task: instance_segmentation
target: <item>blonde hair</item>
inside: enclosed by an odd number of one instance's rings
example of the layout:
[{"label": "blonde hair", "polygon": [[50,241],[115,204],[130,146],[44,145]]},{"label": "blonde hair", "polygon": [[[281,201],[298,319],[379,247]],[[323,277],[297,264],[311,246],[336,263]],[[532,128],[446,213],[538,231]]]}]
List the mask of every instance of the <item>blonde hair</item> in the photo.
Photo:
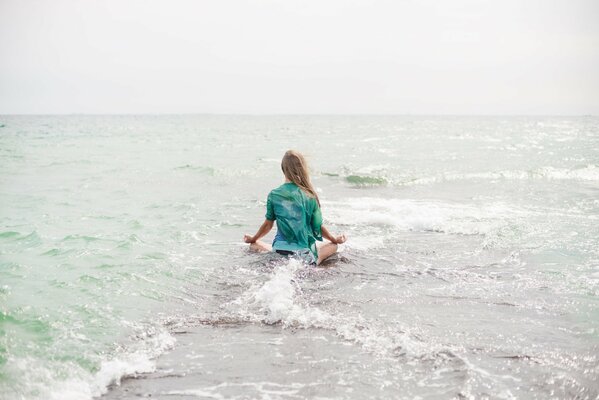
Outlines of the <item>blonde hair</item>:
[{"label": "blonde hair", "polygon": [[302,154],[293,150],[288,150],[283,157],[281,164],[282,171],[287,179],[295,184],[309,196],[315,198],[319,206],[321,205],[317,194],[311,183],[307,164]]}]

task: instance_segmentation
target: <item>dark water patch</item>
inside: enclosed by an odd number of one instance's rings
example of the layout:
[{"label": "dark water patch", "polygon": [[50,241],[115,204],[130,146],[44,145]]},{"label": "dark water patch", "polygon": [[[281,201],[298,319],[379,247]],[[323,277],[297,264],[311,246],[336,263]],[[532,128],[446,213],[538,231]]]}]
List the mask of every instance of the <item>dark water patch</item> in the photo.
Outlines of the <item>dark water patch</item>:
[{"label": "dark water patch", "polygon": [[102,282],[102,280],[94,276],[87,274],[83,274],[85,275],[81,275],[78,279],[79,282],[94,283],[98,283]]},{"label": "dark water patch", "polygon": [[56,279],[54,279],[49,282],[49,284],[50,286],[61,289],[64,288],[73,288],[74,286],[73,284],[69,282],[63,281]]},{"label": "dark water patch", "polygon": [[118,242],[117,248],[120,249],[125,250],[129,250],[131,247],[131,242],[126,240],[124,241],[122,241]]},{"label": "dark water patch", "polygon": [[428,297],[444,299],[461,300],[471,300],[475,301],[481,299],[478,297],[469,297],[465,296],[449,295],[433,295],[427,294],[426,296]]},{"label": "dark water patch", "polygon": [[376,272],[369,272],[349,271],[344,271],[344,275],[348,277],[355,277],[355,278],[360,280],[361,281],[369,281],[376,282],[380,279],[377,277],[378,273]]},{"label": "dark water patch", "polygon": [[442,276],[443,272],[439,270],[437,270],[433,268],[429,268],[424,272],[428,275],[443,282],[447,283],[451,283],[451,281]]},{"label": "dark water patch", "polygon": [[502,306],[517,307],[517,305],[512,303],[506,302],[494,302],[490,304],[492,304]]},{"label": "dark water patch", "polygon": [[236,223],[228,221],[223,221],[215,225],[215,227],[243,227],[247,225]]},{"label": "dark water patch", "polygon": [[4,232],[1,232],[0,235],[0,239],[8,239],[17,238],[21,236],[22,235],[18,232],[14,231],[8,231]]},{"label": "dark water patch", "polygon": [[116,217],[107,215],[86,215],[85,218],[88,219],[92,219],[109,220],[116,219]]},{"label": "dark water patch", "polygon": [[427,297],[443,299],[456,300],[461,300],[473,302],[481,304],[495,305],[500,306],[517,307],[518,305],[508,302],[500,302],[486,301],[479,297],[473,297],[453,295],[436,295],[426,294]]},{"label": "dark water patch", "polygon": [[113,241],[117,243],[116,244],[115,250],[120,250],[127,251],[131,249],[136,243],[143,243],[145,242],[136,235],[133,234],[128,236],[125,240],[115,241]]},{"label": "dark water patch", "polygon": [[71,165],[84,164],[88,165],[94,163],[90,160],[86,159],[79,159],[81,160],[76,160],[56,161],[52,162],[45,165],[40,166],[40,168],[46,168],[58,166],[64,166]]},{"label": "dark water patch", "polygon": [[127,237],[127,239],[128,241],[134,243],[132,242],[137,242],[144,243],[142,242],[144,241],[137,236],[138,235],[132,234]]},{"label": "dark water patch", "polygon": [[24,159],[25,157],[26,156],[20,155],[10,154],[6,155],[4,154],[3,153],[2,158],[7,159]]},{"label": "dark water patch", "polygon": [[219,281],[221,282],[216,282],[216,285],[226,291],[228,291],[234,289],[246,289],[248,286],[248,282],[245,281],[241,282],[223,281]]},{"label": "dark water patch", "polygon": [[489,264],[483,265],[465,265],[461,267],[458,269],[464,271],[472,269],[480,269],[497,268],[501,268],[502,266],[500,263],[494,262]]},{"label": "dark water patch", "polygon": [[56,265],[56,267],[62,270],[72,271],[75,270],[76,270],[81,267],[78,265],[73,264],[69,263],[60,263]]},{"label": "dark water patch", "polygon": [[191,164],[184,164],[186,165],[179,166],[174,168],[174,170],[186,170],[195,171],[210,176],[214,176],[216,172],[214,168],[210,167],[202,166],[195,166]]},{"label": "dark water patch", "polygon": [[142,259],[151,259],[162,260],[167,259],[167,255],[163,253],[159,252],[149,252],[151,253],[146,253],[140,256],[139,258]]},{"label": "dark water patch", "polygon": [[122,267],[122,264],[112,264],[104,263],[93,267],[96,269],[106,270],[115,268],[120,267]]},{"label": "dark water patch", "polygon": [[87,243],[88,243],[96,241],[103,240],[103,239],[91,236],[74,234],[75,235],[69,235],[65,237],[60,241],[64,242],[81,241]]},{"label": "dark water patch", "polygon": [[137,220],[130,220],[127,224],[128,227],[132,229],[139,229],[143,228],[143,227],[142,223]]},{"label": "dark water patch", "polygon": [[345,176],[345,180],[349,183],[356,186],[380,186],[388,184],[387,180],[381,177],[371,176],[353,175]]},{"label": "dark water patch", "polygon": [[[179,379],[187,377],[189,375],[185,372],[177,373],[156,371],[157,372],[151,373],[141,374],[127,375],[121,378],[121,383],[118,385],[114,384],[108,387],[112,390],[117,389],[122,385],[127,383],[130,381],[147,380],[170,379]],[[174,396],[169,395],[169,397],[174,397],[175,399],[179,396]],[[149,394],[148,397],[152,397]],[[197,396],[193,396],[194,398]]]},{"label": "dark water patch", "polygon": [[340,175],[336,173],[322,172],[321,171],[321,175],[332,177],[339,177]]},{"label": "dark water patch", "polygon": [[42,241],[41,238],[36,231],[34,231],[30,233],[30,234],[18,237],[16,240],[29,247],[34,247],[40,245]]},{"label": "dark water patch", "polygon": [[523,354],[516,354],[514,355],[509,355],[491,356],[494,358],[501,359],[522,360],[530,361],[539,364],[540,362],[538,361],[533,357],[529,355]]},{"label": "dark water patch", "polygon": [[46,256],[54,257],[66,255],[75,252],[75,249],[69,249],[53,248],[41,254],[41,255]]}]

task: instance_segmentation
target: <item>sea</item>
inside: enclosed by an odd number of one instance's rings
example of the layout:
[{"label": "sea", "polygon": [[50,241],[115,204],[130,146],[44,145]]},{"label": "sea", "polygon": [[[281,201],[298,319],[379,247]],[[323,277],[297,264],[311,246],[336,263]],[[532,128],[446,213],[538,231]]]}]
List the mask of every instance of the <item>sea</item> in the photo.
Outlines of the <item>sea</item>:
[{"label": "sea", "polygon": [[[21,116],[1,115],[0,120],[0,399],[142,399],[599,399],[599,117],[523,116],[245,115],[97,115]],[[288,148],[306,155],[328,229],[349,239],[333,257],[318,267],[271,253],[251,253],[242,235],[255,233],[264,219],[267,194],[285,181],[279,163]],[[272,241],[275,229],[264,240]]]}]

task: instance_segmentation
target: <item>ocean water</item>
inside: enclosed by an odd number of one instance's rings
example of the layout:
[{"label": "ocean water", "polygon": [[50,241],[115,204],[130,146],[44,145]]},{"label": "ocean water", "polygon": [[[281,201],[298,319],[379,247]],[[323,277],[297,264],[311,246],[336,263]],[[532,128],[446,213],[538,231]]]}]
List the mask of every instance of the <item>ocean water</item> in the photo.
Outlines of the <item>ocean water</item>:
[{"label": "ocean water", "polygon": [[[382,398],[560,398],[599,399],[599,117],[247,116],[196,116],[0,116],[0,399],[179,398],[324,398],[347,399]],[[324,219],[331,231],[349,236],[337,255],[320,269],[270,254],[252,254],[241,240],[244,233],[254,233],[264,217],[267,192],[283,182],[279,160],[289,147],[305,153],[311,165],[313,181],[320,194]]]}]

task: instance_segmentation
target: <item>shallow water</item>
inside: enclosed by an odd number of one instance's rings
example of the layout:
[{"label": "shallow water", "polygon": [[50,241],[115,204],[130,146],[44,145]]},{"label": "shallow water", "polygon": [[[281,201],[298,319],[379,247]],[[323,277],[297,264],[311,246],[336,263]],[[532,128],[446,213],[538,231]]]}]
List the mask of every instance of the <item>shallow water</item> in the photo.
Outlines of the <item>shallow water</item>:
[{"label": "shallow water", "polygon": [[[239,116],[2,116],[0,127],[0,397],[8,399],[83,399],[108,393],[114,398],[135,398],[139,393],[182,398],[416,398],[597,398],[599,394],[599,118],[531,117]],[[267,192],[282,182],[279,161],[289,147],[307,154],[322,201],[325,222],[333,232],[345,232],[350,239],[324,268],[310,268],[294,260],[249,253],[240,238],[254,232],[263,219]],[[147,377],[123,382],[122,388],[114,387],[126,377]]]}]

